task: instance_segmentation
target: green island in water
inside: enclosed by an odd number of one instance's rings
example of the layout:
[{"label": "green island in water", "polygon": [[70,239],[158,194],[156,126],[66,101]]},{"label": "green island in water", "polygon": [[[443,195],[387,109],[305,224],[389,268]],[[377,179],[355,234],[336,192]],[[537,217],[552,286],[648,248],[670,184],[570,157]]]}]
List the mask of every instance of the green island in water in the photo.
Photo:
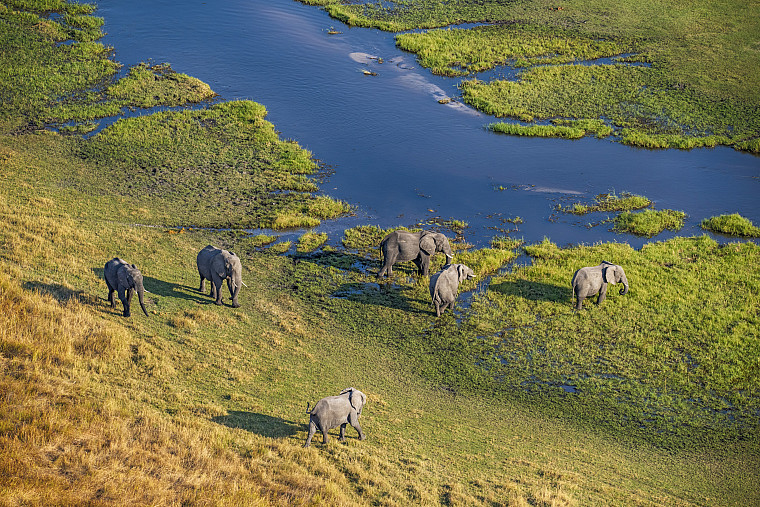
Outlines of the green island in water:
[{"label": "green island in water", "polygon": [[[365,224],[342,231],[340,239],[308,230],[321,222],[351,213],[351,205],[321,194],[312,177],[320,169],[310,153],[293,141],[280,139],[263,105],[250,101],[220,101],[208,85],[165,64],[135,66],[124,72],[101,42],[103,22],[93,6],[56,0],[7,0],[0,7],[0,505],[754,505],[760,497],[760,247],[744,238],[759,237],[758,227],[739,215],[703,217],[702,228],[737,237],[723,246],[707,235],[648,243],[639,250],[618,242],[561,248],[547,239],[534,245],[502,235],[481,249],[453,238],[454,261],[472,267],[475,277],[462,282],[460,293],[472,291],[468,303],[435,318],[426,277],[416,275],[412,263],[397,263],[392,281],[378,281],[380,240],[392,231]],[[760,90],[757,1],[409,1],[315,2],[347,24],[399,32],[396,43],[436,73],[467,76],[503,64],[524,68],[517,82],[464,80],[461,98],[475,108],[516,121],[503,132],[522,135],[615,136],[623,143],[653,147],[726,146],[758,152]],[[346,441],[303,447],[308,427],[307,405],[352,385],[367,395],[361,422],[366,441],[348,427]],[[577,216],[612,211],[615,229],[645,236],[682,227],[682,212],[655,209],[647,197],[622,193],[558,209]],[[240,308],[216,305],[198,290],[197,252],[209,243],[235,252],[243,263]],[[569,281],[578,267],[598,265],[601,258],[624,266],[631,290],[575,311]],[[103,265],[117,253],[143,273],[146,313],[125,318],[108,304]],[[117,121],[98,131],[100,121],[125,109],[160,106],[176,109]],[[276,235],[285,229],[303,230],[294,245]],[[612,57],[613,63],[581,66],[569,63]],[[439,226],[455,233],[467,225],[453,220]],[[430,272],[438,272],[445,256],[435,255]]]}]

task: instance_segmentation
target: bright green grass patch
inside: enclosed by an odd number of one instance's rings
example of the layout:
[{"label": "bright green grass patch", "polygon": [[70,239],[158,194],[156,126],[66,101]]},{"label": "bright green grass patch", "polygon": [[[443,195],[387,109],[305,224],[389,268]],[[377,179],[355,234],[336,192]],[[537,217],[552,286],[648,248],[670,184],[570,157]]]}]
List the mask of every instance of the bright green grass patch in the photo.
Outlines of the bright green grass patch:
[{"label": "bright green grass patch", "polygon": [[179,73],[174,72],[168,64],[162,64],[151,66],[143,63],[132,68],[127,76],[106,89],[106,95],[114,99],[129,100],[130,105],[147,108],[160,104],[174,107],[190,102],[198,102],[212,98],[215,94],[207,84],[195,78]]},{"label": "bright green grass patch", "polygon": [[299,237],[296,250],[299,253],[306,253],[314,251],[326,242],[328,238],[327,233],[317,233],[309,231]]},{"label": "bright green grass patch", "polygon": [[724,234],[733,236],[756,237],[760,237],[760,227],[756,227],[750,220],[736,213],[711,217],[707,219],[702,220],[701,225],[703,229]]},{"label": "bright green grass patch", "polygon": [[578,139],[584,137],[586,134],[585,130],[566,126],[540,125],[525,126],[521,125],[499,122],[501,123],[492,123],[487,126],[490,131],[511,135],[541,137],[552,137],[570,139]]},{"label": "bright green grass patch", "polygon": [[567,207],[558,206],[558,209],[563,212],[579,215],[595,212],[626,211],[642,209],[653,204],[649,199],[643,196],[632,194],[628,192],[623,192],[618,197],[614,192],[595,196],[594,204],[588,205],[580,203],[575,203],[571,206]]},{"label": "bright green grass patch", "polygon": [[696,137],[679,134],[651,134],[631,129],[623,129],[621,138],[621,142],[628,145],[651,149],[666,148],[689,149],[707,147],[711,148],[720,145],[728,145],[732,144],[731,140],[725,136],[712,136]]},{"label": "bright green grass patch", "polygon": [[648,237],[652,237],[662,232],[666,229],[677,231],[683,227],[686,214],[681,211],[671,210],[667,209],[663,210],[654,210],[648,209],[641,212],[634,213],[626,211],[618,215],[614,220],[614,230],[618,232],[626,232]]},{"label": "bright green grass patch", "polygon": [[555,30],[539,26],[509,24],[505,25],[482,26],[471,29],[457,29],[435,30],[422,33],[405,33],[396,36],[396,43],[400,48],[417,54],[418,61],[423,66],[431,69],[433,73],[450,76],[463,75],[484,71],[499,65],[509,64],[514,67],[526,67],[537,64],[548,65],[613,56],[637,51],[633,41],[606,40],[579,32]]}]

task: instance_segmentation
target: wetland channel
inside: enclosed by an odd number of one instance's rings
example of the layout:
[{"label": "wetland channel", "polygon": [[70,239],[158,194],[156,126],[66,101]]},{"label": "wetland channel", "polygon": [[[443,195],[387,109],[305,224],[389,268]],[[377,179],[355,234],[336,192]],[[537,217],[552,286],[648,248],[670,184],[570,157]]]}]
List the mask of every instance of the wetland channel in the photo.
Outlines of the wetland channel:
[{"label": "wetland channel", "polygon": [[[225,100],[250,99],[263,104],[282,137],[293,139],[324,163],[328,174],[321,183],[322,192],[357,207],[356,216],[325,222],[318,230],[329,232],[331,243],[341,238],[343,229],[364,223],[384,227],[413,224],[435,218],[463,220],[469,224],[464,234],[468,242],[484,247],[499,229],[512,229],[511,236],[535,243],[547,237],[559,245],[617,240],[639,247],[650,239],[610,232],[611,223],[588,227],[606,217],[597,213],[581,217],[554,212],[555,205],[590,200],[597,194],[630,192],[651,198],[657,209],[678,209],[688,214],[684,228],[676,233],[667,230],[652,239],[661,240],[677,235],[701,235],[700,221],[711,216],[737,212],[760,225],[760,158],[724,147],[686,151],[634,149],[606,139],[585,138],[577,141],[506,136],[487,131],[484,126],[496,120],[456,101],[442,105],[438,99],[457,96],[460,79],[435,76],[417,64],[414,55],[396,48],[393,33],[347,26],[329,17],[323,10],[290,0],[232,0],[224,3],[166,0],[135,2],[101,0],[96,14],[105,18],[103,43],[115,47],[115,59],[128,67],[144,61],[171,63],[173,70],[202,79]],[[517,231],[503,219],[522,218]],[[721,242],[734,239],[715,236]]]}]

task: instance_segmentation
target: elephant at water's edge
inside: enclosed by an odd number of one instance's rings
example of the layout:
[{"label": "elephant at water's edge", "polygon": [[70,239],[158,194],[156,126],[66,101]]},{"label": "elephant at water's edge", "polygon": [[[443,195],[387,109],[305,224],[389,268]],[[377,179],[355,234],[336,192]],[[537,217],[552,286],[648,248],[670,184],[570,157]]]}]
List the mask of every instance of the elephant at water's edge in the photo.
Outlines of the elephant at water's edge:
[{"label": "elephant at water's edge", "polygon": [[430,259],[436,252],[442,252],[447,256],[445,265],[449,265],[453,259],[451,248],[447,237],[442,233],[427,231],[412,232],[404,231],[394,231],[386,236],[381,242],[380,247],[383,258],[383,265],[377,276],[381,277],[385,274],[391,277],[393,264],[397,262],[413,261],[417,267],[420,275],[427,276],[429,272]]},{"label": "elephant at water's edge", "polygon": [[352,387],[342,390],[339,396],[331,396],[321,399],[310,411],[307,403],[307,413],[310,414],[309,431],[304,447],[309,447],[312,438],[318,429],[323,435],[323,444],[328,444],[328,430],[340,426],[340,434],[339,441],[345,441],[345,428],[349,423],[358,431],[360,441],[366,438],[359,424],[358,419],[366,402],[366,394]]},{"label": "elephant at water's edge", "polygon": [[462,281],[475,277],[473,270],[464,264],[451,264],[430,278],[429,289],[432,301],[436,309],[436,314],[439,318],[447,307],[453,308],[456,301],[459,285]]},{"label": "elephant at water's edge", "polygon": [[143,278],[140,272],[135,265],[131,265],[122,259],[118,258],[114,258],[105,264],[104,271],[104,276],[108,289],[108,299],[112,308],[115,308],[114,293],[116,291],[123,305],[123,317],[130,317],[130,305],[133,294],[137,292],[140,305],[146,316],[149,316],[144,305],[144,291]]},{"label": "elephant at water's edge", "polygon": [[623,267],[604,261],[597,266],[582,268],[576,271],[572,279],[573,298],[576,299],[575,309],[582,310],[582,303],[585,298],[598,294],[596,304],[599,305],[604,301],[607,292],[608,284],[622,283],[623,285],[619,292],[620,295],[624,295],[628,292],[629,286]]},{"label": "elephant at water's edge", "polygon": [[238,295],[242,282],[242,265],[239,258],[234,253],[208,245],[197,254],[197,266],[200,278],[200,285],[199,290],[202,294],[205,290],[205,279],[211,280],[211,286],[210,296],[216,300],[215,304],[222,305],[222,284],[226,279],[232,302],[232,306],[236,308],[240,306],[238,302]]}]

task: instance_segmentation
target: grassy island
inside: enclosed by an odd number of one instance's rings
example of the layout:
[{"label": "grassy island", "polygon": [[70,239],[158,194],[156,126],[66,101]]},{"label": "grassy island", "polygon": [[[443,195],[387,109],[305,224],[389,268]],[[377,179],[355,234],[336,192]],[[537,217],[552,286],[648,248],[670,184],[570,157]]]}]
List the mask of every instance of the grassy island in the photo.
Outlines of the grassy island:
[{"label": "grassy island", "polygon": [[[347,205],[316,193],[314,159],[294,142],[279,140],[263,106],[250,101],[205,103],[214,92],[192,77],[173,74],[169,66],[139,66],[116,80],[118,65],[98,42],[101,24],[92,6],[52,0],[13,0],[0,3],[0,474],[0,504],[7,505],[694,505],[751,505],[760,502],[756,478],[760,475],[760,247],[750,242],[721,246],[707,236],[652,243],[638,251],[619,243],[561,248],[548,240],[532,245],[497,236],[486,249],[454,242],[455,259],[472,267],[477,277],[460,286],[470,302],[436,320],[430,305],[427,279],[415,275],[411,263],[397,265],[395,279],[378,281],[378,241],[390,231],[367,225],[348,230],[339,237],[300,231],[295,252],[271,231],[250,236],[243,228],[307,227],[347,211]],[[345,441],[302,448],[307,432],[306,406],[352,385],[369,397],[360,422],[368,438],[360,442],[350,427]],[[240,308],[218,306],[199,290],[196,253],[208,243],[236,251],[244,264]],[[575,269],[612,260],[624,266],[631,286],[627,296],[611,290],[601,307],[587,300],[582,311],[573,310],[569,283]],[[102,266],[115,255],[137,265],[145,279],[147,317],[138,311],[126,319],[107,303]],[[116,107],[152,107],[156,100],[180,109],[96,125]],[[484,4],[502,15],[526,4]],[[530,266],[512,262],[522,255],[530,257]],[[444,263],[438,254],[430,271]]]}]

